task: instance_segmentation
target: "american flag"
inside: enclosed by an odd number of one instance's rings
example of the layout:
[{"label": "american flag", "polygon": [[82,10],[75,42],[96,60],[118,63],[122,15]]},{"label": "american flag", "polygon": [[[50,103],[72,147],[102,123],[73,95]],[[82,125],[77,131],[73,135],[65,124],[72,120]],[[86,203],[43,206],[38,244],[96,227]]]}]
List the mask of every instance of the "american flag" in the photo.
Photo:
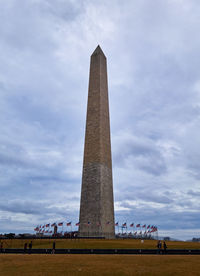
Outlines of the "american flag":
[{"label": "american flag", "polygon": [[134,223],[133,223],[129,225],[131,226],[129,227],[134,227]]},{"label": "american flag", "polygon": [[79,226],[80,224],[80,222],[76,223],[76,226]]},{"label": "american flag", "polygon": [[46,224],[46,227],[49,227],[50,225],[51,224]]},{"label": "american flag", "polygon": [[118,226],[120,224],[117,222],[116,221],[115,226]]},{"label": "american flag", "polygon": [[59,222],[61,223],[58,223],[58,226],[63,226],[63,222]]},{"label": "american flag", "polygon": [[124,222],[122,226],[125,227],[126,227],[127,224],[125,223]]},{"label": "american flag", "polygon": [[140,224],[137,224],[136,227],[140,227]]},{"label": "american flag", "polygon": [[65,225],[70,226],[71,226],[71,222],[69,222]]},{"label": "american flag", "polygon": [[145,224],[141,227],[145,228],[146,226],[146,224]]},{"label": "american flag", "polygon": [[150,225],[148,225],[147,228],[148,230],[150,227]]},{"label": "american flag", "polygon": [[156,232],[157,231],[157,227],[155,225],[151,231],[152,232]]},{"label": "american flag", "polygon": [[51,228],[52,227],[56,226],[56,223],[52,223],[54,224],[51,224]]}]

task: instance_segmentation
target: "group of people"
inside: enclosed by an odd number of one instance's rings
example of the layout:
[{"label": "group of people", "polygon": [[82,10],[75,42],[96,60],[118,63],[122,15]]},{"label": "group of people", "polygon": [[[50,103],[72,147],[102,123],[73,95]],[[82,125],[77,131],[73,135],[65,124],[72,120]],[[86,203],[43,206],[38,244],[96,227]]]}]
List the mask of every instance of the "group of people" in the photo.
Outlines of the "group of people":
[{"label": "group of people", "polygon": [[[28,252],[27,251],[28,248],[29,250],[28,251],[30,255],[32,248],[32,240],[29,244],[27,243],[24,244],[24,253]],[[56,244],[54,240],[52,250],[52,254],[56,253],[55,252],[55,250]]]},{"label": "group of people", "polygon": [[27,248],[29,248],[29,253],[31,253],[32,247],[32,240],[29,244],[25,243],[24,246],[24,252],[27,252]]},{"label": "group of people", "polygon": [[162,254],[163,253],[161,252],[166,253],[167,249],[167,246],[165,241],[163,241],[163,243],[159,240],[157,244],[158,254]]},{"label": "group of people", "polygon": [[0,242],[0,252],[3,252],[3,242]]}]

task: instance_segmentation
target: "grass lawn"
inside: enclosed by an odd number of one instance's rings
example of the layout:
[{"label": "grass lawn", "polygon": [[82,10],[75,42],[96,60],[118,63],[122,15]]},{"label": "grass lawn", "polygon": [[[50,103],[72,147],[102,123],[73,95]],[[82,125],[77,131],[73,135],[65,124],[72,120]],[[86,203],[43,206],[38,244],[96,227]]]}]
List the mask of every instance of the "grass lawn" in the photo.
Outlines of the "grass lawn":
[{"label": "grass lawn", "polygon": [[6,276],[11,275],[79,275],[110,275],[108,276],[117,275],[146,275],[150,276],[161,275],[174,275],[189,276],[200,275],[200,256],[173,256],[147,255],[149,256],[141,255],[67,255],[14,255],[16,254],[8,255],[1,254],[0,257],[0,275]]},{"label": "grass lawn", "polygon": [[[144,240],[143,244],[140,240],[131,239],[117,240],[108,240],[82,239],[78,240],[72,239],[73,240],[67,239],[56,239],[56,248],[82,248],[87,249],[102,248],[100,249],[109,248],[119,248],[117,249],[126,248],[150,248],[155,249],[158,241],[152,240]],[[168,249],[200,249],[200,242],[179,242],[169,241],[167,243]],[[4,248],[23,248],[25,242],[29,243],[31,240],[18,240],[12,239],[14,240],[2,240],[4,244]],[[33,248],[52,248],[53,239],[37,239],[33,241]]]}]

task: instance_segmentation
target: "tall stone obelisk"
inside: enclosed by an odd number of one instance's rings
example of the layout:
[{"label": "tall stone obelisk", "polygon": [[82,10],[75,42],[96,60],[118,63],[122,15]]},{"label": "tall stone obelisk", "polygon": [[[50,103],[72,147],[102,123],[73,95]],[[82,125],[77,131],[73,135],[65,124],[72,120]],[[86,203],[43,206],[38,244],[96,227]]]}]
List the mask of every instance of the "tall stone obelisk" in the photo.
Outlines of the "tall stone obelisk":
[{"label": "tall stone obelisk", "polygon": [[80,215],[79,236],[114,238],[115,236],[114,227],[114,212],[113,193],[112,170],[111,145],[110,138],[110,129],[109,110],[108,95],[107,72],[107,64],[105,56],[99,45],[93,53],[91,57],[88,98],[87,115],[85,139],[84,155],[82,181],[81,201],[80,210]]}]

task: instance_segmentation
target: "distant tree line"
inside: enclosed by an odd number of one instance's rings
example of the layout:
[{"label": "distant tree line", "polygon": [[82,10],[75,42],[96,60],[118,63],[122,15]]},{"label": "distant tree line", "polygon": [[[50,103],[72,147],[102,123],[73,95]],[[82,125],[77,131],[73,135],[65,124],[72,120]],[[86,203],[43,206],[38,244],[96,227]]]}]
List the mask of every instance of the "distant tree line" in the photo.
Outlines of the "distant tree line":
[{"label": "distant tree line", "polygon": [[193,238],[192,241],[195,242],[200,242],[200,238]]}]

